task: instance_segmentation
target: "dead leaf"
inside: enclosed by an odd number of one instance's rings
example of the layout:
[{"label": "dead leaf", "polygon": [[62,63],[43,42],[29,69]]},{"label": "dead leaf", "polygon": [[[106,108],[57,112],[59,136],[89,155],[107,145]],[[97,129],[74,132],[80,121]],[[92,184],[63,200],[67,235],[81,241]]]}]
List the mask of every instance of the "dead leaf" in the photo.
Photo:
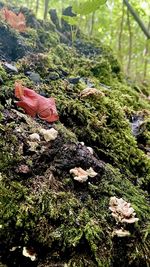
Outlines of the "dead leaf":
[{"label": "dead leaf", "polygon": [[2,16],[5,21],[13,28],[19,31],[20,32],[24,32],[26,29],[26,23],[25,16],[21,12],[17,15],[13,12],[10,10],[6,8],[3,8],[1,11]]},{"label": "dead leaf", "polygon": [[15,85],[15,96],[22,101],[17,102],[17,106],[22,107],[25,111],[26,113],[32,117],[35,117],[36,113],[42,120],[44,120],[48,122],[53,122],[58,120],[59,118],[56,108],[55,102],[54,98],[47,98],[42,96],[38,94],[32,90],[28,88],[22,86],[20,83],[16,82]]}]

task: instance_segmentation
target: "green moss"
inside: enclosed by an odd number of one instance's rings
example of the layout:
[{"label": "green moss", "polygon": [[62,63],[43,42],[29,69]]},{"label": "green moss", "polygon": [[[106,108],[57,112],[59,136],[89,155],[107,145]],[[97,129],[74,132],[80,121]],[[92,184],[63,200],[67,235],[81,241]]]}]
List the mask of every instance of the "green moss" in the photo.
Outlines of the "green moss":
[{"label": "green moss", "polygon": [[112,79],[111,72],[111,67],[109,61],[103,58],[98,58],[97,61],[96,65],[95,63],[94,65],[91,69],[92,74],[97,78],[101,81],[100,82],[104,83],[108,85],[112,84],[111,83],[111,77]]},{"label": "green moss", "polygon": [[36,30],[32,28],[28,28],[25,36],[25,44],[30,47],[34,49],[36,49],[38,42],[39,38]]},{"label": "green moss", "polygon": [[1,123],[0,126],[0,151],[1,149],[0,158],[0,167],[1,171],[8,171],[13,165],[17,164],[18,160],[19,162],[21,158],[19,151],[19,146],[17,150],[16,149],[18,142],[17,138],[14,133],[12,136],[12,130],[14,127],[14,123],[11,124],[4,127]]},{"label": "green moss", "polygon": [[7,74],[5,70],[4,69],[0,63],[0,76],[3,80],[7,80]]},{"label": "green moss", "polygon": [[[94,187],[88,186],[86,200],[82,202],[81,198],[83,193],[78,190],[70,190],[70,192],[43,188],[43,190],[35,193],[26,186],[24,186],[19,182],[7,182],[7,188],[5,183],[5,179],[4,175],[1,188],[2,200],[2,206],[5,206],[5,210],[3,210],[2,223],[2,235],[6,243],[10,242],[10,238],[8,234],[13,226],[13,233],[11,234],[11,242],[14,244],[17,233],[20,233],[19,242],[25,245],[33,243],[39,246],[43,246],[53,250],[60,250],[63,255],[66,255],[68,264],[70,266],[77,266],[76,260],[72,251],[76,250],[81,267],[88,257],[84,252],[84,249],[89,251],[91,266],[110,266],[115,255],[113,251],[116,243],[112,236],[112,232],[116,224],[109,211],[109,197],[114,196],[121,197],[132,204],[139,219],[139,224],[130,229],[131,233],[131,239],[135,240],[133,246],[138,248],[139,253],[133,259],[134,248],[131,250],[131,243],[130,239],[126,240],[128,247],[127,252],[130,264],[137,258],[137,261],[144,258],[145,253],[141,244],[139,246],[139,237],[144,238],[148,249],[149,243],[147,233],[148,229],[144,222],[148,221],[150,209],[142,190],[135,188],[133,184],[128,180],[120,175],[119,171],[108,166],[100,182]],[[123,240],[120,241],[123,246]],[[119,260],[121,265],[122,259]],[[82,252],[78,254],[78,250]],[[67,251],[70,251],[69,256]]]},{"label": "green moss", "polygon": [[38,32],[37,30],[39,40],[41,43],[44,49],[46,50],[57,45],[59,41],[59,38],[57,34],[53,32],[51,32],[48,30],[44,30],[41,28],[42,29],[38,29]]}]

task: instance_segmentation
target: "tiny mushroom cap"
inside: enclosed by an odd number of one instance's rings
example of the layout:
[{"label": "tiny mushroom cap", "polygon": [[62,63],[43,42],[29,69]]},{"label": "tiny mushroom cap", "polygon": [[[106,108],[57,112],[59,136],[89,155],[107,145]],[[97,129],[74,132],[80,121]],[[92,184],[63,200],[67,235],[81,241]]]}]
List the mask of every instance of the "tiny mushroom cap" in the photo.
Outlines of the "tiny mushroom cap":
[{"label": "tiny mushroom cap", "polygon": [[83,147],[85,144],[85,143],[81,141],[81,142],[78,143],[81,144]]},{"label": "tiny mushroom cap", "polygon": [[93,152],[93,148],[89,147],[87,147],[87,148],[92,155],[93,155],[94,151]]},{"label": "tiny mushroom cap", "polygon": [[27,142],[30,148],[28,149],[31,151],[36,152],[36,150],[39,144],[37,142],[33,141],[29,141]]},{"label": "tiny mushroom cap", "polygon": [[35,261],[36,259],[36,253],[31,252],[27,247],[23,247],[23,251],[22,252],[23,256],[28,257],[32,260],[30,261]]},{"label": "tiny mushroom cap", "polygon": [[12,252],[15,251],[17,248],[21,248],[21,246],[17,246],[15,247],[16,246],[13,247],[8,250]]},{"label": "tiny mushroom cap", "polygon": [[32,133],[34,134],[30,134],[29,137],[31,141],[40,141],[40,137],[38,133]]},{"label": "tiny mushroom cap", "polygon": [[130,236],[130,232],[121,228],[122,229],[117,229],[113,231],[112,236],[118,235],[116,236],[120,237],[123,237]]},{"label": "tiny mushroom cap", "polygon": [[82,183],[86,181],[87,181],[88,177],[88,176],[87,172],[80,167],[75,167],[75,168],[70,170],[70,174],[74,174],[75,176],[74,175],[74,180],[76,180]]},{"label": "tiny mushroom cap", "polygon": [[30,172],[30,170],[29,166],[25,164],[21,164],[18,168],[18,172],[21,173],[25,174]]},{"label": "tiny mushroom cap", "polygon": [[44,136],[45,141],[48,141],[46,142],[53,140],[55,140],[56,139],[58,135],[58,131],[53,128],[52,128],[48,130],[44,129],[40,129],[40,133]]},{"label": "tiny mushroom cap", "polygon": [[91,166],[90,168],[85,171],[87,172],[89,177],[95,177],[98,173],[95,172]]}]

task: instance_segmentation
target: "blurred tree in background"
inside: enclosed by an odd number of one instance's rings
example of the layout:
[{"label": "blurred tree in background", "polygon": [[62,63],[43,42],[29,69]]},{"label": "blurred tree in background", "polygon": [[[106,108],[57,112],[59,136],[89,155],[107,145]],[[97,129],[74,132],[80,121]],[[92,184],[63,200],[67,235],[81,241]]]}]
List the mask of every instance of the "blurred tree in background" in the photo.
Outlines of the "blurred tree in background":
[{"label": "blurred tree in background", "polygon": [[133,80],[145,82],[150,82],[150,76],[150,39],[144,33],[126,5],[129,2],[145,27],[145,30],[150,34],[150,0],[129,0],[131,1],[121,0],[81,0],[73,0],[75,1],[67,0],[5,0],[4,4],[14,4],[20,6],[25,6],[31,9],[39,19],[50,20],[48,13],[49,9],[56,9],[60,17],[62,13],[62,10],[68,6],[73,6],[73,9],[77,15],[69,20],[69,16],[65,18],[73,25],[76,24],[82,32],[86,33],[89,39],[92,37],[97,38],[103,43],[111,47],[121,63],[122,68],[126,75]]}]

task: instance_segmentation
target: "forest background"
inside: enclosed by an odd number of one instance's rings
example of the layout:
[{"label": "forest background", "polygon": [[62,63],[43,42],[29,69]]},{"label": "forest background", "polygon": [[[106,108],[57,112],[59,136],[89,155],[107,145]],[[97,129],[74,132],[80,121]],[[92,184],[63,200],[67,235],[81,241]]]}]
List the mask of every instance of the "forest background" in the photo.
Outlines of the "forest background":
[{"label": "forest background", "polygon": [[[150,40],[140,28],[138,24],[130,13],[123,0],[74,0],[76,1],[68,0],[6,0],[5,3],[8,4],[22,5],[27,7],[32,10],[39,19],[49,20],[50,18],[48,13],[49,9],[56,9],[61,22],[61,18],[62,10],[69,6],[75,5],[74,7],[81,4],[83,8],[77,9],[77,16],[70,18],[65,16],[67,21],[72,25],[72,30],[75,24],[80,30],[86,34],[89,39],[96,38],[100,40],[100,42],[111,47],[114,53],[117,57],[126,76],[133,81],[148,83],[150,82]],[[142,21],[149,33],[150,33],[150,0],[129,0],[130,3]],[[76,30],[73,31],[73,38],[76,38]]]}]

